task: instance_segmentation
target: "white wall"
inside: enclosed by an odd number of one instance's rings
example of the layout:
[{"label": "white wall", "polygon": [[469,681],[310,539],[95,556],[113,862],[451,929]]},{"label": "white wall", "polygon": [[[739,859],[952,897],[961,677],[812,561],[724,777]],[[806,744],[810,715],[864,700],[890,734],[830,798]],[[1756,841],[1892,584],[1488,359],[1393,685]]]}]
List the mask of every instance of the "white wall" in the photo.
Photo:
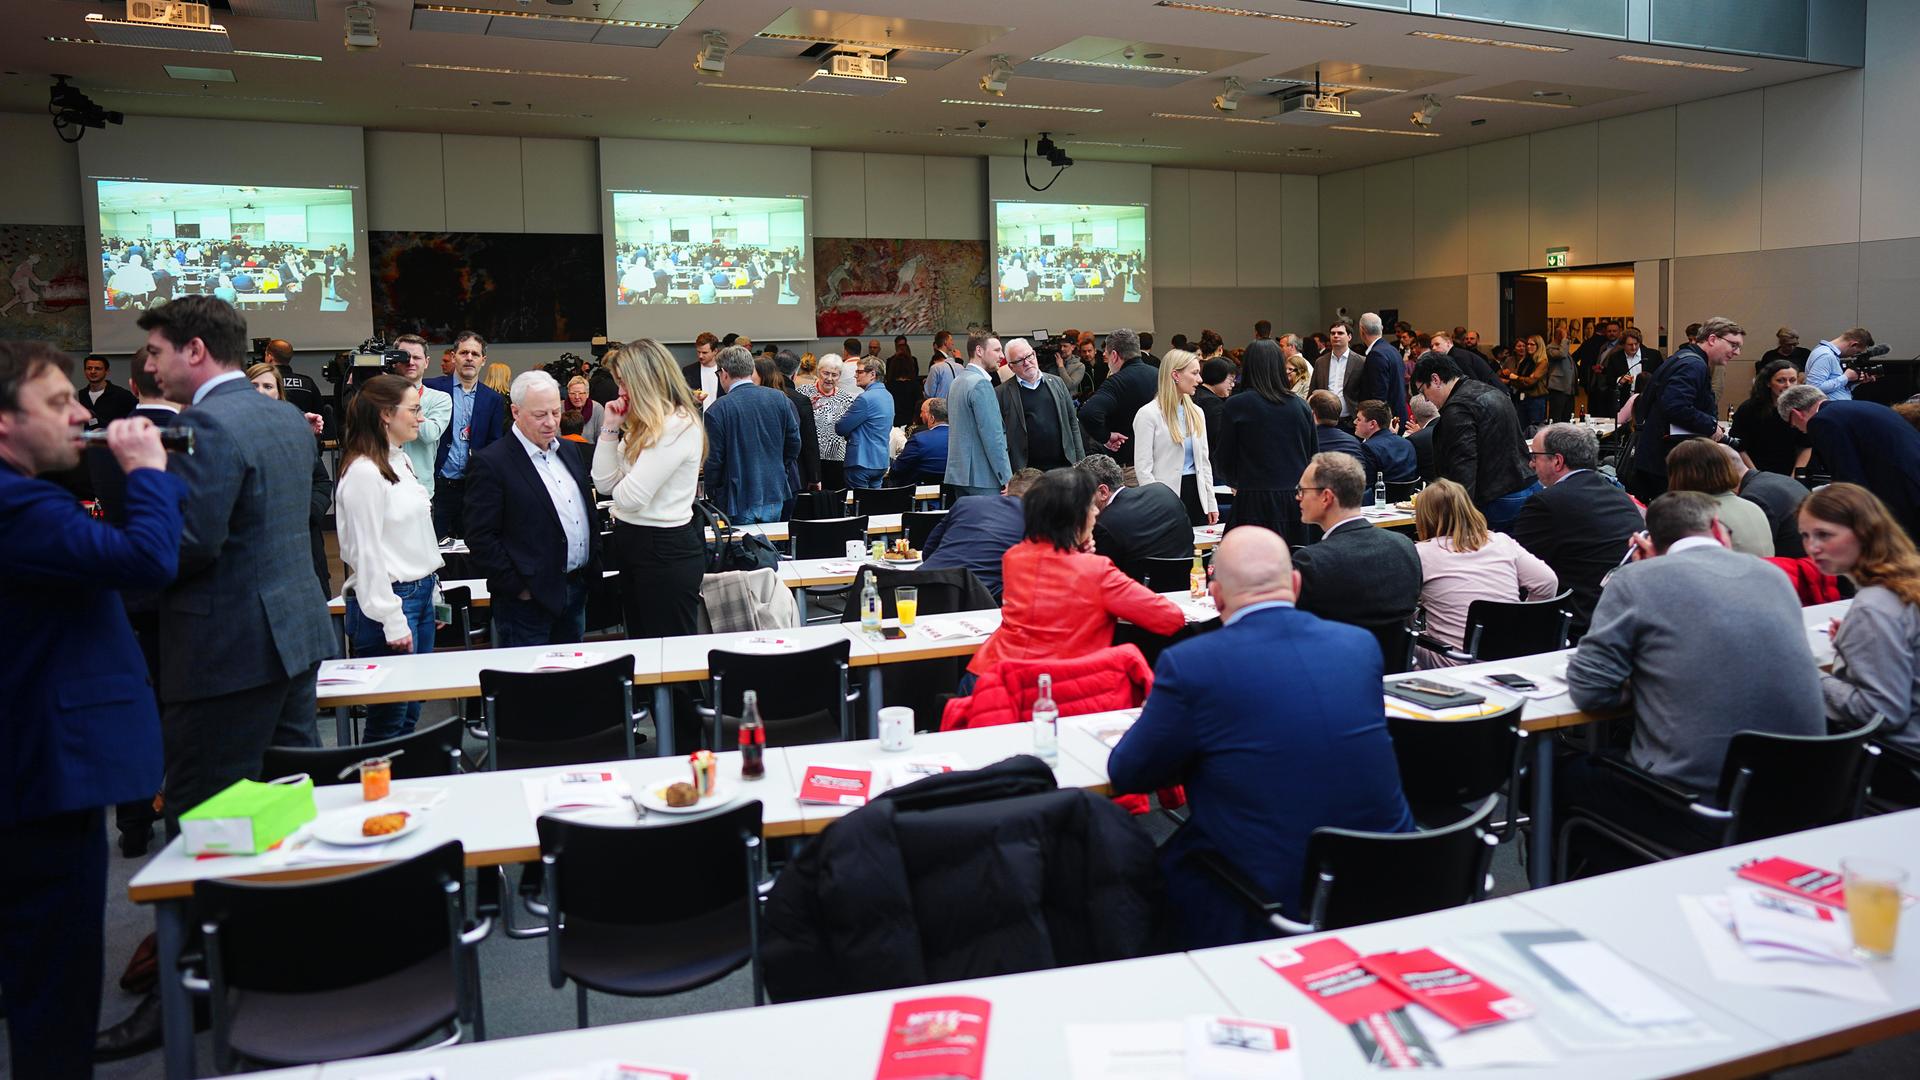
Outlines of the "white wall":
[{"label": "white wall", "polygon": [[986,240],[985,159],[816,151],[811,155],[816,236],[859,238]]}]

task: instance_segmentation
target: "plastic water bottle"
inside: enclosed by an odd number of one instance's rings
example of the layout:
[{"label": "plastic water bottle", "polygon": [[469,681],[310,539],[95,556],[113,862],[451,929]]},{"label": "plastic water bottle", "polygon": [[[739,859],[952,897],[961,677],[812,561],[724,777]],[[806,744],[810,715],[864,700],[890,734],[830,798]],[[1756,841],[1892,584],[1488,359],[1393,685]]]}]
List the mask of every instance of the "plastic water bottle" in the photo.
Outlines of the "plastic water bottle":
[{"label": "plastic water bottle", "polygon": [[863,631],[870,633],[879,633],[882,623],[882,603],[873,578],[869,573],[862,591],[861,600],[861,624]]},{"label": "plastic water bottle", "polygon": [[1373,505],[1377,507],[1386,505],[1386,487],[1384,479],[1384,472],[1377,476],[1373,491]]},{"label": "plastic water bottle", "polygon": [[1034,754],[1051,766],[1058,764],[1058,710],[1051,693],[1052,684],[1050,674],[1041,674],[1039,678],[1038,696],[1033,705],[1031,722]]}]

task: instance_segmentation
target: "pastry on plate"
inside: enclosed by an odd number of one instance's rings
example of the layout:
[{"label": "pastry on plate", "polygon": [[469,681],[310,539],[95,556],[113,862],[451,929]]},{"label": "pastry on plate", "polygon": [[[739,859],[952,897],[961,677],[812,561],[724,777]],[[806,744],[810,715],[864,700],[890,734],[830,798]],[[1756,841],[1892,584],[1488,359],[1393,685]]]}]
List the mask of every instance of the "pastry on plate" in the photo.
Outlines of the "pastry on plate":
[{"label": "pastry on plate", "polygon": [[684,807],[691,806],[697,803],[699,796],[697,791],[691,783],[683,781],[671,784],[664,790],[663,799],[666,804],[671,807]]},{"label": "pastry on plate", "polygon": [[402,811],[370,816],[362,822],[362,835],[368,837],[390,835],[398,832],[405,827],[409,817],[407,812]]}]

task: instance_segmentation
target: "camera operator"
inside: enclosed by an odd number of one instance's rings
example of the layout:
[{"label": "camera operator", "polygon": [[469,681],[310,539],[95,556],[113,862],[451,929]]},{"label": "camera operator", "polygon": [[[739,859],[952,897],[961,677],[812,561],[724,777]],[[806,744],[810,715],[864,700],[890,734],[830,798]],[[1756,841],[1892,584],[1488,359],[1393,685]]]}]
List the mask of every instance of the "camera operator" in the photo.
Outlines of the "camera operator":
[{"label": "camera operator", "polygon": [[1805,384],[1818,388],[1830,400],[1840,401],[1851,400],[1856,386],[1874,382],[1879,374],[1845,363],[1873,348],[1876,342],[1866,328],[1855,327],[1836,336],[1833,340],[1823,341],[1809,354],[1805,370]]}]

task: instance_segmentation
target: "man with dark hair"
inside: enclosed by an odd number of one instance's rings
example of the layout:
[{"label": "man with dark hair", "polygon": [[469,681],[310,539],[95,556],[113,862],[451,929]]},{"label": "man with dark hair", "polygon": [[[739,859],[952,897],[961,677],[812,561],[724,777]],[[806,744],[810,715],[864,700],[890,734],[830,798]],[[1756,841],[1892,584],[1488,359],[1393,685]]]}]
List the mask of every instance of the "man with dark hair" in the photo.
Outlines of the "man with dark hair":
[{"label": "man with dark hair", "polygon": [[1628,489],[1645,502],[1665,491],[1667,486],[1666,454],[1679,442],[1697,435],[1720,440],[1716,400],[1712,385],[1712,369],[1737,358],[1744,341],[1744,329],[1727,317],[1714,317],[1699,326],[1698,339],[1680,347],[1654,373],[1643,392],[1646,404],[1639,424],[1640,432],[1635,442],[1632,475],[1626,478]]},{"label": "man with dark hair", "polygon": [[1540,487],[1527,468],[1518,416],[1506,391],[1465,378],[1449,356],[1429,352],[1415,367],[1414,386],[1440,410],[1434,446],[1436,475],[1460,483],[1486,517],[1490,528],[1506,532],[1528,497]]},{"label": "man with dark hair", "polygon": [[1159,357],[1153,353],[1154,337],[1150,331],[1142,331],[1138,334],[1142,359],[1150,366],[1156,369],[1160,366]]},{"label": "man with dark hair", "polygon": [[1016,472],[1001,493],[963,497],[955,501],[929,536],[925,546],[923,569],[960,568],[970,570],[997,601],[1003,596],[1002,556],[1024,538],[1024,515],[1020,498],[1043,473],[1039,469],[1025,468]]},{"label": "man with dark hair", "polygon": [[1361,442],[1368,491],[1367,502],[1371,503],[1372,490],[1377,480],[1383,479],[1389,485],[1408,484],[1419,480],[1417,453],[1408,440],[1393,430],[1391,411],[1383,401],[1369,400],[1360,403],[1355,412],[1355,435]]},{"label": "man with dark hair", "polygon": [[1512,534],[1521,545],[1550,565],[1562,587],[1571,590],[1572,638],[1577,642],[1589,626],[1605,576],[1619,564],[1630,540],[1644,526],[1641,512],[1630,496],[1597,472],[1599,451],[1595,433],[1585,425],[1553,424],[1536,432],[1530,445],[1529,463],[1542,487],[1526,501],[1513,523]]},{"label": "man with dark hair", "polygon": [[720,380],[717,359],[719,351],[722,347],[720,339],[710,332],[702,332],[695,339],[696,360],[682,366],[682,372],[701,403],[703,410],[710,410],[725,390]]},{"label": "man with dark hair", "polygon": [[505,397],[481,381],[487,343],[479,333],[465,330],[455,337],[455,374],[425,380],[424,385],[447,395],[452,405],[449,424],[438,447],[434,472],[437,476],[432,508],[436,535],[442,537],[464,536],[464,496],[466,469],[471,457],[505,434],[507,405]]},{"label": "man with dark hair", "polygon": [[1321,541],[1295,551],[1294,558],[1301,575],[1300,607],[1321,617],[1374,629],[1411,616],[1418,602],[1423,577],[1419,557],[1413,542],[1395,531],[1373,527],[1360,512],[1365,482],[1363,467],[1356,459],[1342,453],[1316,453],[1303,475],[1296,495],[1304,522],[1322,527]]},{"label": "man with dark hair", "polygon": [[1139,339],[1132,330],[1115,329],[1107,336],[1105,358],[1110,375],[1080,408],[1079,416],[1087,453],[1109,455],[1125,465],[1133,461],[1133,451],[1122,449],[1129,440],[1134,418],[1139,409],[1156,398],[1158,383],[1155,369],[1140,361]]},{"label": "man with dark hair", "polygon": [[317,450],[312,430],[297,411],[258,393],[244,378],[247,340],[245,320],[227,303],[211,296],[187,295],[146,311],[137,322],[149,337],[147,366],[168,399],[184,407],[176,424],[195,431],[196,452],[175,457],[168,467],[188,485],[178,576],[160,598],[160,694],[167,753],[166,810],[170,826],[183,813],[240,779],[259,779],[267,746],[316,746],[315,673],[336,646],[323,593],[312,571],[308,539],[309,500]]},{"label": "man with dark hair", "polygon": [[284,339],[274,339],[268,342],[264,350],[264,359],[277,367],[280,373],[283,399],[295,405],[304,413],[321,414],[325,409],[325,395],[317,381],[294,370],[292,365],[295,351],[291,343]]},{"label": "man with dark hair", "polygon": [[793,493],[788,464],[798,459],[799,427],[794,409],[781,393],[757,384],[751,355],[737,346],[721,350],[716,359],[723,385],[722,399],[706,412],[709,453],[703,470],[708,497],[737,525],[779,521]]},{"label": "man with dark hair", "polygon": [[[1450,357],[1465,377],[1504,389],[1504,385],[1485,357],[1473,350],[1457,347],[1453,337],[1445,333],[1437,333],[1431,336],[1431,342],[1425,355],[1436,354]],[[1419,398],[1418,387],[1414,386],[1413,398]]]},{"label": "man with dark hair", "polygon": [[1334,452],[1350,455],[1365,468],[1365,454],[1360,440],[1340,427],[1341,400],[1331,391],[1317,388],[1309,394],[1307,402],[1315,420],[1316,451],[1321,453]]},{"label": "man with dark hair", "polygon": [[1090,475],[1097,482],[1095,504],[1100,508],[1093,532],[1096,553],[1107,557],[1124,572],[1136,573],[1142,560],[1149,558],[1189,558],[1194,554],[1193,531],[1180,496],[1163,483],[1126,487],[1120,466],[1110,457],[1090,453],[1074,466]]},{"label": "man with dark hair", "polygon": [[1185,351],[1189,349],[1189,341],[1187,337],[1184,333],[1175,333],[1170,340],[1172,347],[1176,350]]},{"label": "man with dark hair", "polygon": [[1607,371],[1611,353],[1620,342],[1622,328],[1616,320],[1607,319],[1575,349],[1573,356],[1576,373],[1588,391],[1589,411],[1596,416],[1611,417],[1618,407],[1615,401],[1624,400],[1624,395],[1617,395],[1617,386],[1603,381],[1609,378]]},{"label": "man with dark hair", "polygon": [[108,356],[92,353],[83,362],[83,372],[86,382],[79,399],[91,414],[88,428],[103,428],[115,420],[126,418],[132,414],[136,405],[134,395],[128,390],[110,381],[110,365]]},{"label": "man with dark hair", "polygon": [[1263,319],[1256,321],[1253,328],[1255,340],[1261,340],[1270,339],[1272,332],[1272,323],[1268,320]]},{"label": "man with dark hair", "polygon": [[965,360],[956,357],[953,351],[952,333],[942,329],[934,335],[933,352],[924,386],[925,397],[942,397],[951,401],[951,385],[960,374]]},{"label": "man with dark hair", "polygon": [[1601,376],[1590,392],[1590,412],[1598,417],[1613,418],[1631,395],[1644,390],[1663,362],[1663,358],[1657,350],[1645,347],[1642,332],[1637,328],[1630,327],[1617,334],[1617,346],[1605,354],[1601,366]]},{"label": "man with dark hair", "polygon": [[1352,325],[1344,318],[1330,324],[1328,332],[1330,343],[1328,349],[1314,360],[1311,390],[1326,390],[1333,394],[1339,407],[1338,422],[1342,428],[1350,428],[1353,405],[1364,398],[1363,381],[1365,374],[1365,356],[1351,350]]}]

